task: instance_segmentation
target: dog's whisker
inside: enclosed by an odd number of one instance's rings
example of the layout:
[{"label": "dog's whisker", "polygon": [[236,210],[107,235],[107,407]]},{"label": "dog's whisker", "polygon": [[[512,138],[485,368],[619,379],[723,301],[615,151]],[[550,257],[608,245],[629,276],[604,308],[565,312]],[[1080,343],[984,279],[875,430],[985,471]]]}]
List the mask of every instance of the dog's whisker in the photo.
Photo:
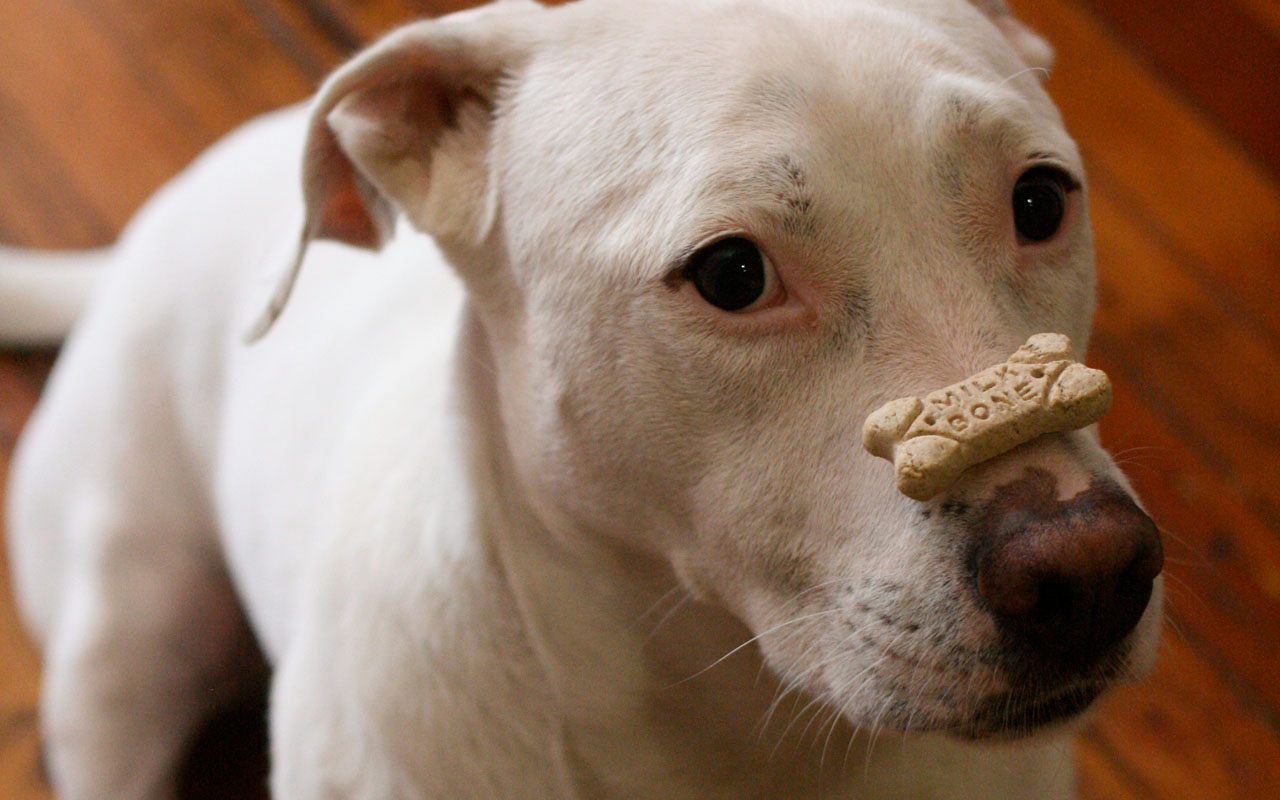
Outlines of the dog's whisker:
[{"label": "dog's whisker", "polygon": [[748,639],[720,657],[713,662],[697,672],[664,688],[669,689],[695,679],[706,673],[745,648],[764,637],[781,629],[804,621],[841,612],[840,609],[829,609],[809,614],[780,623]]},{"label": "dog's whisker", "polygon": [[[829,714],[835,704],[831,698],[824,697],[818,707],[809,718],[799,735],[797,741],[798,745],[802,746],[810,728],[814,729],[815,735],[812,744],[807,747],[809,751],[816,747],[822,731],[826,724],[825,720],[829,718]],[[815,729],[814,723],[818,723]]]},{"label": "dog's whisker", "polygon": [[647,617],[656,612],[658,608],[684,588],[681,584],[677,582],[668,590],[656,599],[646,610],[636,617],[636,622],[643,622]]},{"label": "dog's whisker", "polygon": [[[796,684],[789,687],[783,698],[791,698],[791,706],[787,723],[777,737],[773,747],[765,761],[770,762],[786,741],[787,734],[798,720],[803,711],[800,704],[804,696],[799,690],[800,686]],[[763,743],[766,731],[762,731],[757,741]]]},{"label": "dog's whisker", "polygon": [[[761,740],[776,709],[786,696],[801,686],[806,678],[815,670],[824,668],[834,658],[839,656],[838,652],[835,656],[820,660],[803,671],[797,676],[781,681],[774,697],[757,727],[758,731],[757,740]],[[819,642],[815,641],[807,645],[797,661],[803,662],[807,660],[812,651],[818,647]],[[757,674],[757,679],[766,666],[763,661],[761,667]]]},{"label": "dog's whisker", "polygon": [[669,621],[683,608],[694,599],[692,593],[686,592],[684,596],[677,601],[658,621],[645,639],[641,644],[642,649],[648,645],[657,635],[662,627]]},{"label": "dog's whisker", "polygon": [[1159,446],[1147,445],[1137,445],[1124,448],[1113,453],[1113,459],[1123,458],[1135,453],[1141,452],[1160,453],[1168,453],[1173,452],[1171,448]]},{"label": "dog's whisker", "polygon": [[825,767],[826,757],[831,741],[832,737],[840,725],[844,717],[844,710],[842,706],[838,704],[833,704],[833,709],[829,725],[829,729],[820,755],[819,764],[819,774],[821,775]]},{"label": "dog's whisker", "polygon": [[[865,687],[865,683],[859,684],[860,679],[869,672],[877,668],[889,659],[888,651],[900,640],[910,632],[905,629],[892,639],[889,644],[884,646],[882,655],[851,678],[845,681],[839,694],[848,697],[856,697],[861,695]],[[877,715],[872,724],[873,736],[875,727],[879,725],[879,721],[887,709],[887,705]],[[849,753],[846,752],[846,760]]]},{"label": "dog's whisker", "polygon": [[917,659],[912,669],[908,682],[908,686],[918,686],[918,690],[910,706],[907,718],[901,732],[904,747],[918,707],[926,692],[932,686],[932,680],[928,679],[922,684],[918,683],[917,677],[923,665],[923,661]]},{"label": "dog's whisker", "polygon": [[1170,610],[1166,610],[1162,616],[1163,620],[1180,640],[1184,642],[1189,641],[1185,632],[1176,620]]},{"label": "dog's whisker", "polygon": [[785,683],[781,683],[765,712],[756,726],[754,734],[756,743],[762,743],[776,711],[787,698],[793,695],[799,683],[789,681]]},{"label": "dog's whisker", "polygon": [[1161,535],[1177,544],[1195,557],[1200,566],[1209,567],[1214,567],[1213,563],[1206,555],[1184,538],[1165,526],[1161,525],[1158,529]]},{"label": "dog's whisker", "polygon": [[760,736],[764,736],[764,732],[768,730],[769,722],[772,722],[773,715],[788,696],[796,693],[804,683],[804,677],[815,669],[825,665],[827,660],[823,660],[814,667],[807,669],[797,677],[788,679],[785,685],[774,696],[759,724]]},{"label": "dog's whisker", "polygon": [[[775,700],[768,709],[767,714],[772,712],[775,705],[788,693],[794,691],[803,685],[812,673],[822,670],[842,656],[839,652],[833,652],[822,658],[815,661],[797,674],[788,674],[783,691],[775,695]],[[808,644],[796,660],[800,663],[807,661],[810,654],[820,646],[821,642],[816,640]]]},{"label": "dog's whisker", "polygon": [[861,729],[855,729],[849,738],[843,758],[841,767],[842,771],[847,773],[849,768],[849,759],[852,753],[854,745],[860,740],[861,733]]},{"label": "dog's whisker", "polygon": [[[808,660],[809,655],[820,646],[821,642],[816,639],[808,644],[796,660],[799,664]],[[753,685],[757,685],[765,670],[770,668],[766,659],[761,659]],[[777,692],[775,692],[775,697],[777,696]]]},{"label": "dog's whisker", "polygon": [[1049,78],[1050,72],[1047,68],[1038,66],[1031,66],[1013,73],[1002,80],[997,86],[1002,86],[1014,80],[1023,75],[1034,72],[1041,73],[1045,78]]},{"label": "dog's whisker", "polygon": [[1175,594],[1182,594],[1193,600],[1205,610],[1211,610],[1210,606],[1191,583],[1174,572],[1166,571],[1164,574],[1166,585],[1169,589],[1170,601],[1172,606]]},{"label": "dog's whisker", "polygon": [[[826,669],[829,665],[847,657],[844,646],[857,635],[856,631],[844,637],[838,645],[833,648],[833,653],[826,658],[806,668],[794,678],[794,685],[803,685],[805,680],[814,673]],[[888,658],[887,654],[867,666],[863,670],[846,682],[845,691],[858,682],[859,678],[872,669],[876,668]],[[904,630],[894,638],[890,646],[896,644],[898,640],[908,632]],[[788,726],[787,730],[783,730],[782,736],[784,740],[787,732],[791,728]]]},{"label": "dog's whisker", "polygon": [[782,610],[786,610],[799,601],[807,595],[818,590],[837,584],[851,584],[855,582],[855,579],[851,577],[841,577],[817,583],[798,592],[786,601],[782,607]]},{"label": "dog's whisker", "polygon": [[829,701],[821,695],[814,695],[799,711],[793,713],[792,718],[784,729],[769,756],[769,761],[776,755],[780,747],[787,741],[787,737],[795,724],[805,717],[807,712],[817,704],[818,707],[800,732],[797,737],[797,746],[802,746],[805,735],[815,717],[820,714],[822,709],[826,707]]},{"label": "dog's whisker", "polygon": [[874,718],[870,728],[870,738],[865,755],[864,766],[864,776],[869,775],[871,763],[873,757],[875,746],[878,741],[881,730],[881,721],[893,702],[891,698],[887,697],[881,701],[879,710]]}]

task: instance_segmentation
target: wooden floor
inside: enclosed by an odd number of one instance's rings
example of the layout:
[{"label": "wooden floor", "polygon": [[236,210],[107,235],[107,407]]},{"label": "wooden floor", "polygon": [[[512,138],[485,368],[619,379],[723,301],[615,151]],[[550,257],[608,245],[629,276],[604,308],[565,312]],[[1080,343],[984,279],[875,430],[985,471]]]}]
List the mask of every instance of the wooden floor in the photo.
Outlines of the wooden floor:
[{"label": "wooden floor", "polygon": [[[1280,178],[1280,5],[1274,0],[1167,3],[1145,0],[1015,0],[1026,19],[1055,41],[1061,58],[1049,84],[1088,160],[1101,275],[1100,309],[1091,360],[1111,373],[1117,389],[1115,409],[1103,424],[1104,439],[1120,457],[1167,536],[1170,621],[1155,678],[1111,698],[1079,746],[1083,794],[1090,798],[1280,798],[1280,416]],[[72,248],[109,242],[150,191],[219,135],[258,112],[305,97],[325,71],[362,42],[399,22],[464,3],[397,0],[0,0],[0,242]],[[34,716],[39,662],[16,625],[4,569],[0,569],[0,759],[0,798],[47,798],[40,774]],[[197,751],[191,796],[247,797],[261,785],[261,734],[252,708]],[[14,439],[35,402],[50,354],[0,354],[0,487]],[[230,792],[202,789],[231,775],[240,782]]]}]

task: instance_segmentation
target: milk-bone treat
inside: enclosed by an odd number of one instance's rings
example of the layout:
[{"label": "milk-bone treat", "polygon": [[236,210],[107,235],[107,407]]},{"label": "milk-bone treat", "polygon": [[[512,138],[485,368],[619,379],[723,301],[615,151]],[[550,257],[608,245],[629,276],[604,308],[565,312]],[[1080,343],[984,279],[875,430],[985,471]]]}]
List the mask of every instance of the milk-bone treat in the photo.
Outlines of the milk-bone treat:
[{"label": "milk-bone treat", "polygon": [[989,368],[955,384],[921,397],[906,397],[889,402],[870,415],[864,424],[863,443],[869,452],[894,463],[897,487],[904,495],[924,502],[951,486],[965,470],[1046,433],[1077,430],[1097,422],[1111,406],[1112,390],[1107,374],[1072,360],[1070,339],[1062,334],[1042,333],[1033,336],[1005,362]]}]

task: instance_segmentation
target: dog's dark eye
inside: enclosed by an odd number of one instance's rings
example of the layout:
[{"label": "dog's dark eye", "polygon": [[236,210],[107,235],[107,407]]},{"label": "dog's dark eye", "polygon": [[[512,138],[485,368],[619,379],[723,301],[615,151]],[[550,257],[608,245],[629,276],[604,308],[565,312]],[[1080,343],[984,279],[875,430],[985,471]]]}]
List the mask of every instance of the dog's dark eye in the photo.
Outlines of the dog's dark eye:
[{"label": "dog's dark eye", "polygon": [[762,299],[770,288],[770,268],[760,249],[747,239],[735,237],[718,241],[695,253],[686,270],[686,275],[707,302],[725,311],[739,311],[747,309]]},{"label": "dog's dark eye", "polygon": [[1018,235],[1023,239],[1032,242],[1042,242],[1052,237],[1060,228],[1066,212],[1068,188],[1072,180],[1060,170],[1052,167],[1035,167],[1024,173],[1018,180],[1013,193],[1013,208],[1015,224]]}]

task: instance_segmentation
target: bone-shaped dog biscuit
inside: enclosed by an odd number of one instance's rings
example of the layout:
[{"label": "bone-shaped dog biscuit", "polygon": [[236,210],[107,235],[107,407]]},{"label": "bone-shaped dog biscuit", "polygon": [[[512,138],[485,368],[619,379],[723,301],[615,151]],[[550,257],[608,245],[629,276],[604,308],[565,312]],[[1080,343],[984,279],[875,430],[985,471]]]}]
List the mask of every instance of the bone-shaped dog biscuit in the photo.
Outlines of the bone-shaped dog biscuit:
[{"label": "bone-shaped dog biscuit", "polygon": [[913,500],[927,500],[950,486],[967,469],[1043,434],[1074,430],[1093,424],[1108,411],[1112,398],[1111,385],[1105,373],[1072,361],[1070,340],[1062,334],[1044,333],[1032,336],[1009,360],[926,396],[901,398],[887,403],[868,417],[864,427],[864,445],[870,453],[894,462],[898,489]]}]

